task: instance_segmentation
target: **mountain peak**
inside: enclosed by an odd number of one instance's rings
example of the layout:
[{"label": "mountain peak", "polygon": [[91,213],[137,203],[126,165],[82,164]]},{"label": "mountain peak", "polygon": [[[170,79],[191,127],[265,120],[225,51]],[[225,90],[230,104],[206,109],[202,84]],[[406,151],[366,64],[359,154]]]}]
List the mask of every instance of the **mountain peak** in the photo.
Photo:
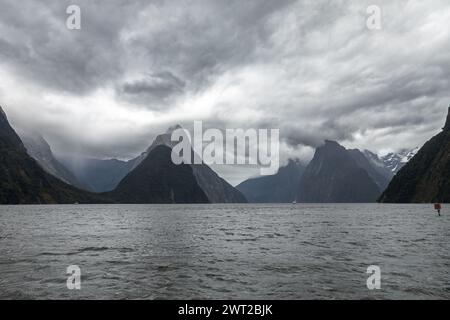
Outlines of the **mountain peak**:
[{"label": "mountain peak", "polygon": [[182,128],[179,124],[175,124],[177,125],[171,126],[167,129],[166,133],[171,134],[176,130],[178,129],[182,129]]},{"label": "mountain peak", "polygon": [[380,188],[374,179],[370,175],[363,165],[371,166],[369,162],[359,150],[348,150],[344,147],[335,141],[326,140],[324,145],[317,148],[313,158],[306,168],[300,181],[297,194],[297,202],[315,203],[362,202],[374,202],[381,192]]},{"label": "mountain peak", "polygon": [[446,130],[450,130],[450,107],[449,105],[448,112],[448,113],[445,125],[443,129]]},{"label": "mountain peak", "polygon": [[133,203],[210,203],[210,201],[194,175],[192,167],[186,164],[176,165],[171,161],[171,149],[165,145],[158,145],[152,149],[147,158],[143,160],[141,164],[123,178],[117,188],[110,193],[122,202]]},{"label": "mountain peak", "polygon": [[317,150],[322,151],[329,152],[346,151],[346,148],[344,147],[336,141],[332,140],[325,140],[323,145],[318,148],[317,149]]},{"label": "mountain peak", "polygon": [[325,145],[333,146],[334,144],[334,146],[339,145],[339,143],[333,140],[325,140],[324,143],[325,141]]},{"label": "mountain peak", "polygon": [[0,105],[0,115],[1,117],[6,119],[7,118],[6,114]]},{"label": "mountain peak", "polygon": [[332,140],[324,140],[324,144],[321,145],[318,149],[334,150],[337,149],[346,149],[336,141]]}]

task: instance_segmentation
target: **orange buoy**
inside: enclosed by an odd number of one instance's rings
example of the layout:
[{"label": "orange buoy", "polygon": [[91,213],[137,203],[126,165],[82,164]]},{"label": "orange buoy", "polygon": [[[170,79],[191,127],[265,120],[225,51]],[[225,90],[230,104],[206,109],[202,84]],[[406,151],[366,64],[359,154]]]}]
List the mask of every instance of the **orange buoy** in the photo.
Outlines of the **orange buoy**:
[{"label": "orange buoy", "polygon": [[435,202],[434,207],[440,217],[440,212],[442,208],[442,207],[440,203],[436,203]]}]

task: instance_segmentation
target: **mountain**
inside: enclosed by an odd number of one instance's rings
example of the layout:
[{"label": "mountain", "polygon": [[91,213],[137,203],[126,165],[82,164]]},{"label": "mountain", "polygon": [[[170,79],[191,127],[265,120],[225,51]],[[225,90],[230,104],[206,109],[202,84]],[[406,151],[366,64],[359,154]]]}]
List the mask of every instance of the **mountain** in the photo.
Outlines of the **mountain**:
[{"label": "mountain", "polygon": [[447,117],[443,130],[438,134],[429,140],[417,153],[394,177],[388,187],[384,192],[379,199],[380,202],[393,203],[415,203],[450,202],[450,106]]},{"label": "mountain", "polygon": [[71,171],[70,171],[62,164],[55,158],[49,145],[45,139],[39,134],[35,132],[20,132],[19,135],[29,155],[36,160],[39,164],[47,173],[51,174],[66,183],[70,184],[79,188],[86,189],[86,187],[81,183],[78,180]]},{"label": "mountain", "polygon": [[215,172],[207,165],[203,163],[204,164],[199,164],[191,165],[193,172],[197,182],[207,196],[210,202],[215,203],[247,203],[247,199],[245,197],[241,192],[232,186]]},{"label": "mountain", "polygon": [[120,182],[116,189],[107,195],[122,203],[210,203],[209,199],[198,183],[191,166],[187,164],[175,165],[171,159],[171,148],[164,145],[159,145],[152,149],[145,159]]},{"label": "mountain", "polygon": [[148,149],[143,152],[137,157],[127,161],[124,161],[116,159],[102,159],[84,158],[69,156],[59,156],[59,159],[89,191],[102,193],[111,191],[115,189],[123,178],[140,164],[156,146],[161,145],[172,147],[171,132],[176,129],[180,128],[180,126],[169,128],[166,134],[158,135]]},{"label": "mountain", "polygon": [[78,181],[88,190],[94,192],[106,192],[115,189],[119,183],[131,170],[134,166],[134,159],[129,161],[123,161],[115,159],[99,160],[101,159],[81,158],[64,156],[60,156],[58,159],[72,172]]},{"label": "mountain", "polygon": [[275,175],[257,177],[249,179],[239,184],[236,188],[238,190],[245,196],[250,203],[290,203],[297,199],[297,191],[301,177],[305,169],[305,168],[299,161],[289,160],[287,166],[281,167]]},{"label": "mountain", "polygon": [[403,149],[398,152],[394,153],[389,153],[381,157],[381,159],[386,167],[394,174],[395,174],[419,151],[419,147],[417,147],[413,149]]},{"label": "mountain", "polygon": [[122,179],[130,172],[136,168],[142,161],[146,159],[149,153],[158,145],[165,145],[171,148],[174,144],[171,140],[171,132],[176,129],[181,128],[179,125],[168,129],[168,131],[164,134],[158,135],[148,149],[143,152],[137,157],[127,161],[123,161],[115,159],[106,159],[78,158],[62,156],[58,159],[75,174],[76,178],[88,188],[88,190],[95,192],[106,192],[114,190]]},{"label": "mountain", "polygon": [[393,176],[392,172],[384,166],[379,165],[381,161],[377,161],[378,156],[370,151],[366,150],[363,152],[357,149],[348,150],[349,153],[356,162],[358,166],[366,170],[369,175],[372,179],[377,185],[380,192],[384,190],[388,185]]},{"label": "mountain", "polygon": [[297,202],[314,203],[350,203],[375,202],[382,190],[366,170],[358,164],[351,152],[336,142],[327,140],[324,145],[316,149],[315,155],[306,168],[300,181],[297,197]]},{"label": "mountain", "polygon": [[[191,168],[196,181],[207,197],[209,202],[214,203],[245,203],[247,201],[243,194],[232,186],[211,169],[208,165],[203,163],[201,164],[188,164]],[[169,128],[165,133],[158,135],[148,149],[139,156],[131,161],[132,165],[131,170],[138,167],[145,159],[149,158],[155,148],[159,146],[165,146],[170,149],[177,144],[170,139],[173,131],[181,128],[178,124],[176,126]]]},{"label": "mountain", "polygon": [[377,154],[371,151],[367,150],[363,150],[362,152],[372,166],[377,172],[383,176],[389,181],[392,179],[395,173],[388,167],[381,157]]},{"label": "mountain", "polygon": [[177,144],[171,140],[171,136],[173,131],[183,128],[179,125],[175,125],[175,126],[168,128],[168,129],[165,133],[158,135],[149,147],[137,157],[131,160],[130,159],[131,164],[130,171],[137,167],[143,160],[147,158],[148,154],[157,146],[162,145],[169,146],[167,147],[172,148]]},{"label": "mountain", "polygon": [[65,183],[44,171],[38,163],[28,154],[26,149],[18,135],[10,125],[6,115],[0,106],[0,204],[42,204],[65,203],[98,203],[109,202],[106,198],[80,190],[72,186]]},{"label": "mountain", "polygon": [[[108,192],[114,190],[125,177],[132,172],[142,163],[147,159],[155,148],[159,146],[165,146],[171,149],[176,143],[171,141],[171,135],[174,130],[182,128],[178,125],[170,128],[164,133],[157,136],[149,147],[137,157],[128,161],[122,161],[114,159],[105,160],[93,159],[79,159],[67,157],[61,157],[60,159],[75,175],[80,182],[87,186],[89,190],[96,192]],[[241,193],[214,172],[210,167],[203,163],[189,165],[198,184],[207,196],[208,202],[217,203],[245,203],[246,199]],[[141,185],[145,186],[147,182],[143,180]],[[137,179],[134,183],[138,183]]]},{"label": "mountain", "polygon": [[[246,203],[247,201],[243,194],[223,179],[208,166],[204,163],[200,164],[190,164],[197,182],[208,198],[211,203]],[[169,128],[166,133],[157,136],[153,143],[146,152],[149,155],[156,146],[163,145],[171,148],[177,143],[172,141],[171,140],[171,135],[174,130],[181,129],[181,126],[177,125],[176,126]],[[194,156],[194,153],[192,149],[191,151]]]}]

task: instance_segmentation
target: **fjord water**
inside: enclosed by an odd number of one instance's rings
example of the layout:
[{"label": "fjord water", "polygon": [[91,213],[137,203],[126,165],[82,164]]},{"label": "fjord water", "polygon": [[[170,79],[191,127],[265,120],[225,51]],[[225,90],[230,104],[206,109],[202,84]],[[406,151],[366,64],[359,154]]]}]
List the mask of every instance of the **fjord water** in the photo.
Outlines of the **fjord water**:
[{"label": "fjord water", "polygon": [[[450,298],[450,213],[447,205],[439,218],[430,205],[328,204],[244,205],[84,205],[62,206],[0,206],[0,299],[196,299],[413,299]],[[81,290],[68,290],[66,286],[66,270],[69,265],[78,265],[81,269]],[[381,267],[381,290],[367,290],[367,268],[370,264]]]}]

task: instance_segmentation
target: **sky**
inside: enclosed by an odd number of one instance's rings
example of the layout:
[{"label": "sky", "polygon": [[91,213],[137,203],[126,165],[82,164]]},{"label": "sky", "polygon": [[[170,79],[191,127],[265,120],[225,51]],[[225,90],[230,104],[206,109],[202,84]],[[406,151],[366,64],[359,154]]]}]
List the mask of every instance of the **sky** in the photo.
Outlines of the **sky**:
[{"label": "sky", "polygon": [[[61,0],[0,0],[0,103],[15,128],[37,131],[45,137],[55,154],[83,157],[130,159],[144,151],[156,136],[177,123],[191,129],[195,120],[201,120],[205,128],[280,129],[280,159],[297,158],[307,161],[324,139],[335,140],[349,148],[369,149],[381,153],[420,146],[443,127],[450,99],[450,4],[448,0],[409,1],[279,0],[186,0],[168,1],[128,0],[69,1]],[[215,170],[233,184],[258,173],[255,169],[239,166],[221,166]],[[81,30],[68,30],[66,7],[74,4],[81,8]],[[368,28],[367,21],[373,13],[366,10],[372,4],[380,9],[380,29]]]}]

